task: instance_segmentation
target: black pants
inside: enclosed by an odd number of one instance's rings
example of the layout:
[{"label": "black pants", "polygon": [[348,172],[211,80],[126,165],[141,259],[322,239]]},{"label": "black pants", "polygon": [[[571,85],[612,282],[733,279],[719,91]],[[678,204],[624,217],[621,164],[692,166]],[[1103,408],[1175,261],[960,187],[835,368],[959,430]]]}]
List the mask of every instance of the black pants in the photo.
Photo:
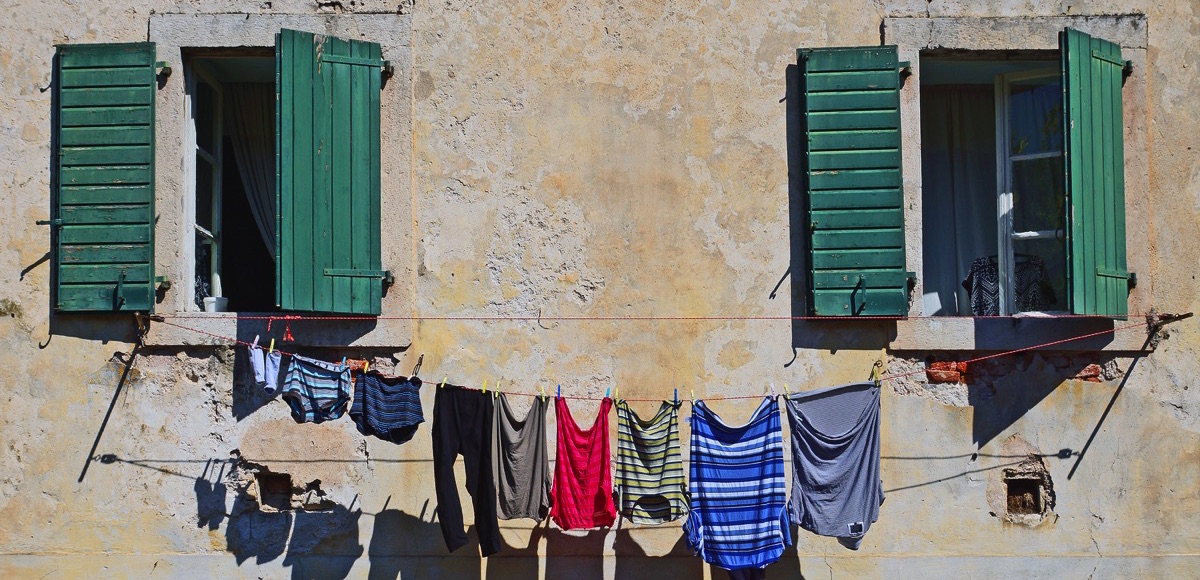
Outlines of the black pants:
[{"label": "black pants", "polygon": [[491,440],[494,403],[491,394],[447,386],[438,389],[435,398],[432,429],[434,464],[434,476],[437,504],[436,511],[447,548],[452,552],[469,542],[464,529],[463,516],[453,470],[455,460],[460,453],[464,459],[466,475],[466,487],[473,500],[474,514],[482,555],[486,557],[499,551],[502,542],[499,531],[495,490],[492,471]]}]

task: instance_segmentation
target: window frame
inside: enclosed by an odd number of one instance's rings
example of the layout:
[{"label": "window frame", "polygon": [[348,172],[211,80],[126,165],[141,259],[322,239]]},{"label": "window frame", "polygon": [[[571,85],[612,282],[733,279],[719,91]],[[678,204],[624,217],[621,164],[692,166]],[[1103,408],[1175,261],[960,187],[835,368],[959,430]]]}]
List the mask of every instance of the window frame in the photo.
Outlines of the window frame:
[{"label": "window frame", "polygon": [[[186,274],[180,290],[192,298],[188,310],[194,312],[203,312],[202,308],[195,304],[196,283],[196,254],[198,248],[195,233],[208,234],[214,240],[211,244],[213,254],[210,258],[210,283],[215,287],[220,285],[221,269],[221,217],[223,192],[222,185],[223,176],[224,98],[223,87],[211,75],[195,62],[195,54],[188,56],[184,62],[185,87],[183,104],[184,108],[184,199],[186,222],[193,226],[193,235],[184,237],[184,255],[192,258],[185,264]],[[203,151],[198,142],[195,103],[199,80],[203,80],[214,90],[217,102],[213,110],[215,152]],[[198,163],[196,155],[203,155],[214,168],[213,183],[212,217],[213,229],[205,233],[197,222],[197,205],[198,201],[197,180]]]},{"label": "window frame", "polygon": [[[1103,317],[1091,318],[1045,319],[1035,315],[996,319],[966,316],[923,318],[923,285],[921,136],[911,128],[920,124],[920,60],[922,51],[1059,51],[1058,33],[1068,27],[1120,44],[1123,58],[1132,62],[1133,71],[1124,84],[1123,125],[1125,156],[1125,215],[1127,224],[1149,224],[1149,204],[1143,203],[1149,187],[1146,60],[1148,40],[1145,15],[1127,15],[1029,18],[941,17],[884,17],[882,43],[898,45],[899,59],[912,63],[913,71],[901,88],[901,115],[906,127],[902,148],[908,269],[918,274],[907,318],[897,320],[890,349],[919,351],[998,350],[1023,347],[1038,342],[1062,339],[1119,325],[1121,321]],[[1148,236],[1139,236],[1134,228],[1126,231],[1129,271],[1138,272],[1137,284],[1127,296],[1130,313],[1148,312],[1152,286]],[[1127,331],[1058,346],[1063,350],[1137,351],[1142,348],[1145,336]]]},{"label": "window frame", "polygon": [[[1014,156],[1010,153],[1012,118],[1010,103],[1010,87],[1014,82],[1047,78],[1060,79],[1061,71],[1056,68],[1048,67],[1039,69],[999,74],[995,80],[995,102],[997,185],[997,221],[999,277],[998,297],[1000,315],[1025,314],[1017,311],[1012,283],[1015,278],[1015,244],[1018,233],[1035,234],[1034,236],[1023,236],[1022,239],[1054,239],[1056,233],[1051,231],[1048,238],[1043,231],[1025,232],[1015,232],[1013,169]],[[1037,311],[1028,314],[1062,314],[1070,311]],[[1061,216],[1064,237],[1066,234],[1066,205]],[[1064,253],[1063,271],[1069,269],[1069,253]],[[1052,156],[1043,152],[1024,159],[1048,158]],[[1065,150],[1061,147],[1054,153],[1060,158],[1064,158]],[[1065,182],[1066,177],[1065,170],[1060,168],[1059,177]]]},{"label": "window frame", "polygon": [[[173,288],[161,287],[157,313],[188,315],[190,327],[222,336],[234,336],[249,341],[265,329],[265,317],[285,315],[281,312],[247,312],[201,313],[189,307],[195,295],[184,291],[184,282],[194,270],[194,255],[187,247],[194,231],[185,200],[186,181],[182,170],[185,157],[184,135],[187,122],[184,111],[183,57],[189,49],[218,50],[254,49],[274,52],[275,34],[285,28],[349,38],[370,38],[380,42],[384,57],[395,67],[380,97],[380,158],[381,202],[391,214],[410,215],[412,206],[412,115],[407,97],[411,97],[411,58],[412,23],[410,14],[346,14],[334,16],[311,14],[158,14],[149,16],[148,37],[157,47],[159,58],[177,73],[164,80],[156,94],[158,121],[153,129],[159,162],[155,168],[157,218],[154,227],[157,243],[153,251],[158,275],[173,283]],[[301,325],[292,329],[298,344],[313,346],[336,346],[389,347],[411,343],[413,322],[396,314],[411,313],[416,268],[412,261],[415,234],[412,228],[381,228],[381,260],[397,281],[383,296],[380,319],[347,320],[335,325]],[[166,325],[153,325],[145,340],[148,345],[209,345],[221,342],[203,334]]]}]

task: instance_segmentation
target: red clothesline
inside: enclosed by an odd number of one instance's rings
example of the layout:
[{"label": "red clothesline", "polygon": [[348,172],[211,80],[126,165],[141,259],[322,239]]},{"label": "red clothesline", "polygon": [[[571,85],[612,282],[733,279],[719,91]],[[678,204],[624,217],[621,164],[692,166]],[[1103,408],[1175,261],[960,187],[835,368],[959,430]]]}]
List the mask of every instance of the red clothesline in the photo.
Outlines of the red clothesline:
[{"label": "red clothesline", "polygon": [[211,313],[179,313],[155,315],[156,318],[217,320],[256,320],[288,322],[369,321],[385,320],[434,321],[823,321],[883,320],[888,321],[927,319],[947,320],[957,318],[1034,320],[1045,319],[1086,319],[1109,320],[1131,318],[1145,318],[1147,314],[1130,314],[1118,317],[1080,314],[1050,314],[1034,316],[1022,315],[996,315],[965,317],[941,316],[891,316],[875,315],[853,316],[798,316],[764,315],[720,316],[658,315],[556,315],[489,315],[433,316],[425,315],[391,316],[301,315],[289,314],[263,315],[223,315]]},{"label": "red clothesline", "polygon": [[[1035,345],[977,357],[960,362],[968,365],[990,359],[1022,353],[1112,333],[1138,328],[1146,328],[1145,323],[1135,323]],[[251,346],[249,342],[199,329],[163,320],[156,320],[163,324],[209,336],[216,339],[240,345]],[[762,398],[762,394],[751,395],[708,397],[704,397],[705,400],[733,400]],[[880,381],[899,378],[925,372],[925,368],[912,371],[881,376]],[[606,397],[566,396],[567,399],[600,401]],[[633,402],[657,402],[665,399],[626,398],[625,400]],[[503,391],[505,395],[526,396],[541,396],[536,393],[528,393]],[[293,357],[294,353],[276,349],[281,354]],[[255,318],[282,320],[282,317],[257,317]],[[347,319],[345,317],[332,317],[325,320]],[[188,315],[179,315],[172,318],[188,318]]]}]

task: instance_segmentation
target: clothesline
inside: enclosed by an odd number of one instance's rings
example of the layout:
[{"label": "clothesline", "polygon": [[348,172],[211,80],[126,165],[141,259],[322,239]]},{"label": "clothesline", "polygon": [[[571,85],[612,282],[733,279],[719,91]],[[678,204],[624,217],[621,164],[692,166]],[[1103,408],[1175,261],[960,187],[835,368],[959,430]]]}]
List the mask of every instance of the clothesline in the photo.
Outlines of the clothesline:
[{"label": "clothesline", "polygon": [[[988,360],[1063,344],[1137,328],[1145,328],[1145,323],[1135,323],[1057,340],[977,357],[958,362],[968,365]],[[180,329],[194,332],[227,342],[250,347],[252,343],[200,329],[160,319],[156,321]],[[764,394],[730,396],[702,397],[706,400],[741,400],[762,398]],[[911,371],[885,375],[878,377],[879,381],[891,380],[925,372],[925,368]],[[609,397],[594,397],[571,395],[562,398],[578,400],[599,401]],[[542,396],[538,393],[534,393],[507,391],[497,391],[507,395],[531,397]],[[672,399],[658,398],[626,398],[622,400],[634,402],[654,402]],[[295,353],[278,349],[274,350],[285,356],[295,356]],[[482,390],[469,387],[458,387],[473,390]],[[284,317],[272,317],[281,321]],[[173,318],[185,318],[185,315]],[[691,396],[692,392],[685,394]]]},{"label": "clothesline", "polygon": [[[901,316],[868,315],[856,316],[845,316],[727,315],[580,315],[461,315],[357,316],[331,315],[297,315],[289,314],[267,315],[232,315],[226,316],[210,313],[178,313],[155,315],[155,318],[219,320],[256,320],[286,322],[370,321],[385,320],[434,321],[560,321],[564,322],[575,321],[842,321],[887,321],[931,319],[946,320],[955,317],[929,315]],[[972,319],[1002,319],[1025,320],[1058,319],[1085,319],[1108,320],[1132,318],[1145,318],[1148,314],[1129,314],[1121,317],[1063,313],[1059,314],[973,316]]]}]

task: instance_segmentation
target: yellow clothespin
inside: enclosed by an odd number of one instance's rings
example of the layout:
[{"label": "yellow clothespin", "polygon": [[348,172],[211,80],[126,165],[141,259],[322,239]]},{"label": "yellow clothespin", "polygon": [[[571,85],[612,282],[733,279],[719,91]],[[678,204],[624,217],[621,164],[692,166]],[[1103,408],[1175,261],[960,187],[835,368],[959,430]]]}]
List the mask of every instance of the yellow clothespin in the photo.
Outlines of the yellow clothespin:
[{"label": "yellow clothespin", "polygon": [[873,366],[873,375],[875,386],[880,388],[881,382],[881,375],[886,367],[886,359],[887,357],[885,348],[881,348],[880,357]]},{"label": "yellow clothespin", "polygon": [[613,399],[614,401],[619,399],[619,386],[615,387],[614,386],[613,395]]},{"label": "yellow clothespin", "polygon": [[369,361],[365,362],[364,361],[364,366],[363,371],[364,373],[368,370],[369,366]]},{"label": "yellow clothespin", "polygon": [[493,391],[493,397],[497,399],[500,393],[500,386],[501,380],[497,378],[496,382],[495,387]]},{"label": "yellow clothespin", "polygon": [[789,387],[787,383],[784,383],[785,398],[786,397],[790,397],[790,391]]},{"label": "yellow clothespin", "polygon": [[272,338],[269,345],[268,354],[271,354],[273,351],[275,340],[276,339]]},{"label": "yellow clothespin", "polygon": [[438,387],[439,388],[444,388],[445,384],[447,380],[447,376],[446,378],[445,375],[441,383]]},{"label": "yellow clothespin", "polygon": [[696,401],[695,397],[694,388],[692,388],[690,392],[691,392],[691,401],[694,406]]},{"label": "yellow clothespin", "polygon": [[483,382],[482,391],[483,395],[487,393],[487,381],[486,378]]},{"label": "yellow clothespin", "polygon": [[540,390],[542,399],[546,398],[545,386],[544,385],[540,385]]}]

